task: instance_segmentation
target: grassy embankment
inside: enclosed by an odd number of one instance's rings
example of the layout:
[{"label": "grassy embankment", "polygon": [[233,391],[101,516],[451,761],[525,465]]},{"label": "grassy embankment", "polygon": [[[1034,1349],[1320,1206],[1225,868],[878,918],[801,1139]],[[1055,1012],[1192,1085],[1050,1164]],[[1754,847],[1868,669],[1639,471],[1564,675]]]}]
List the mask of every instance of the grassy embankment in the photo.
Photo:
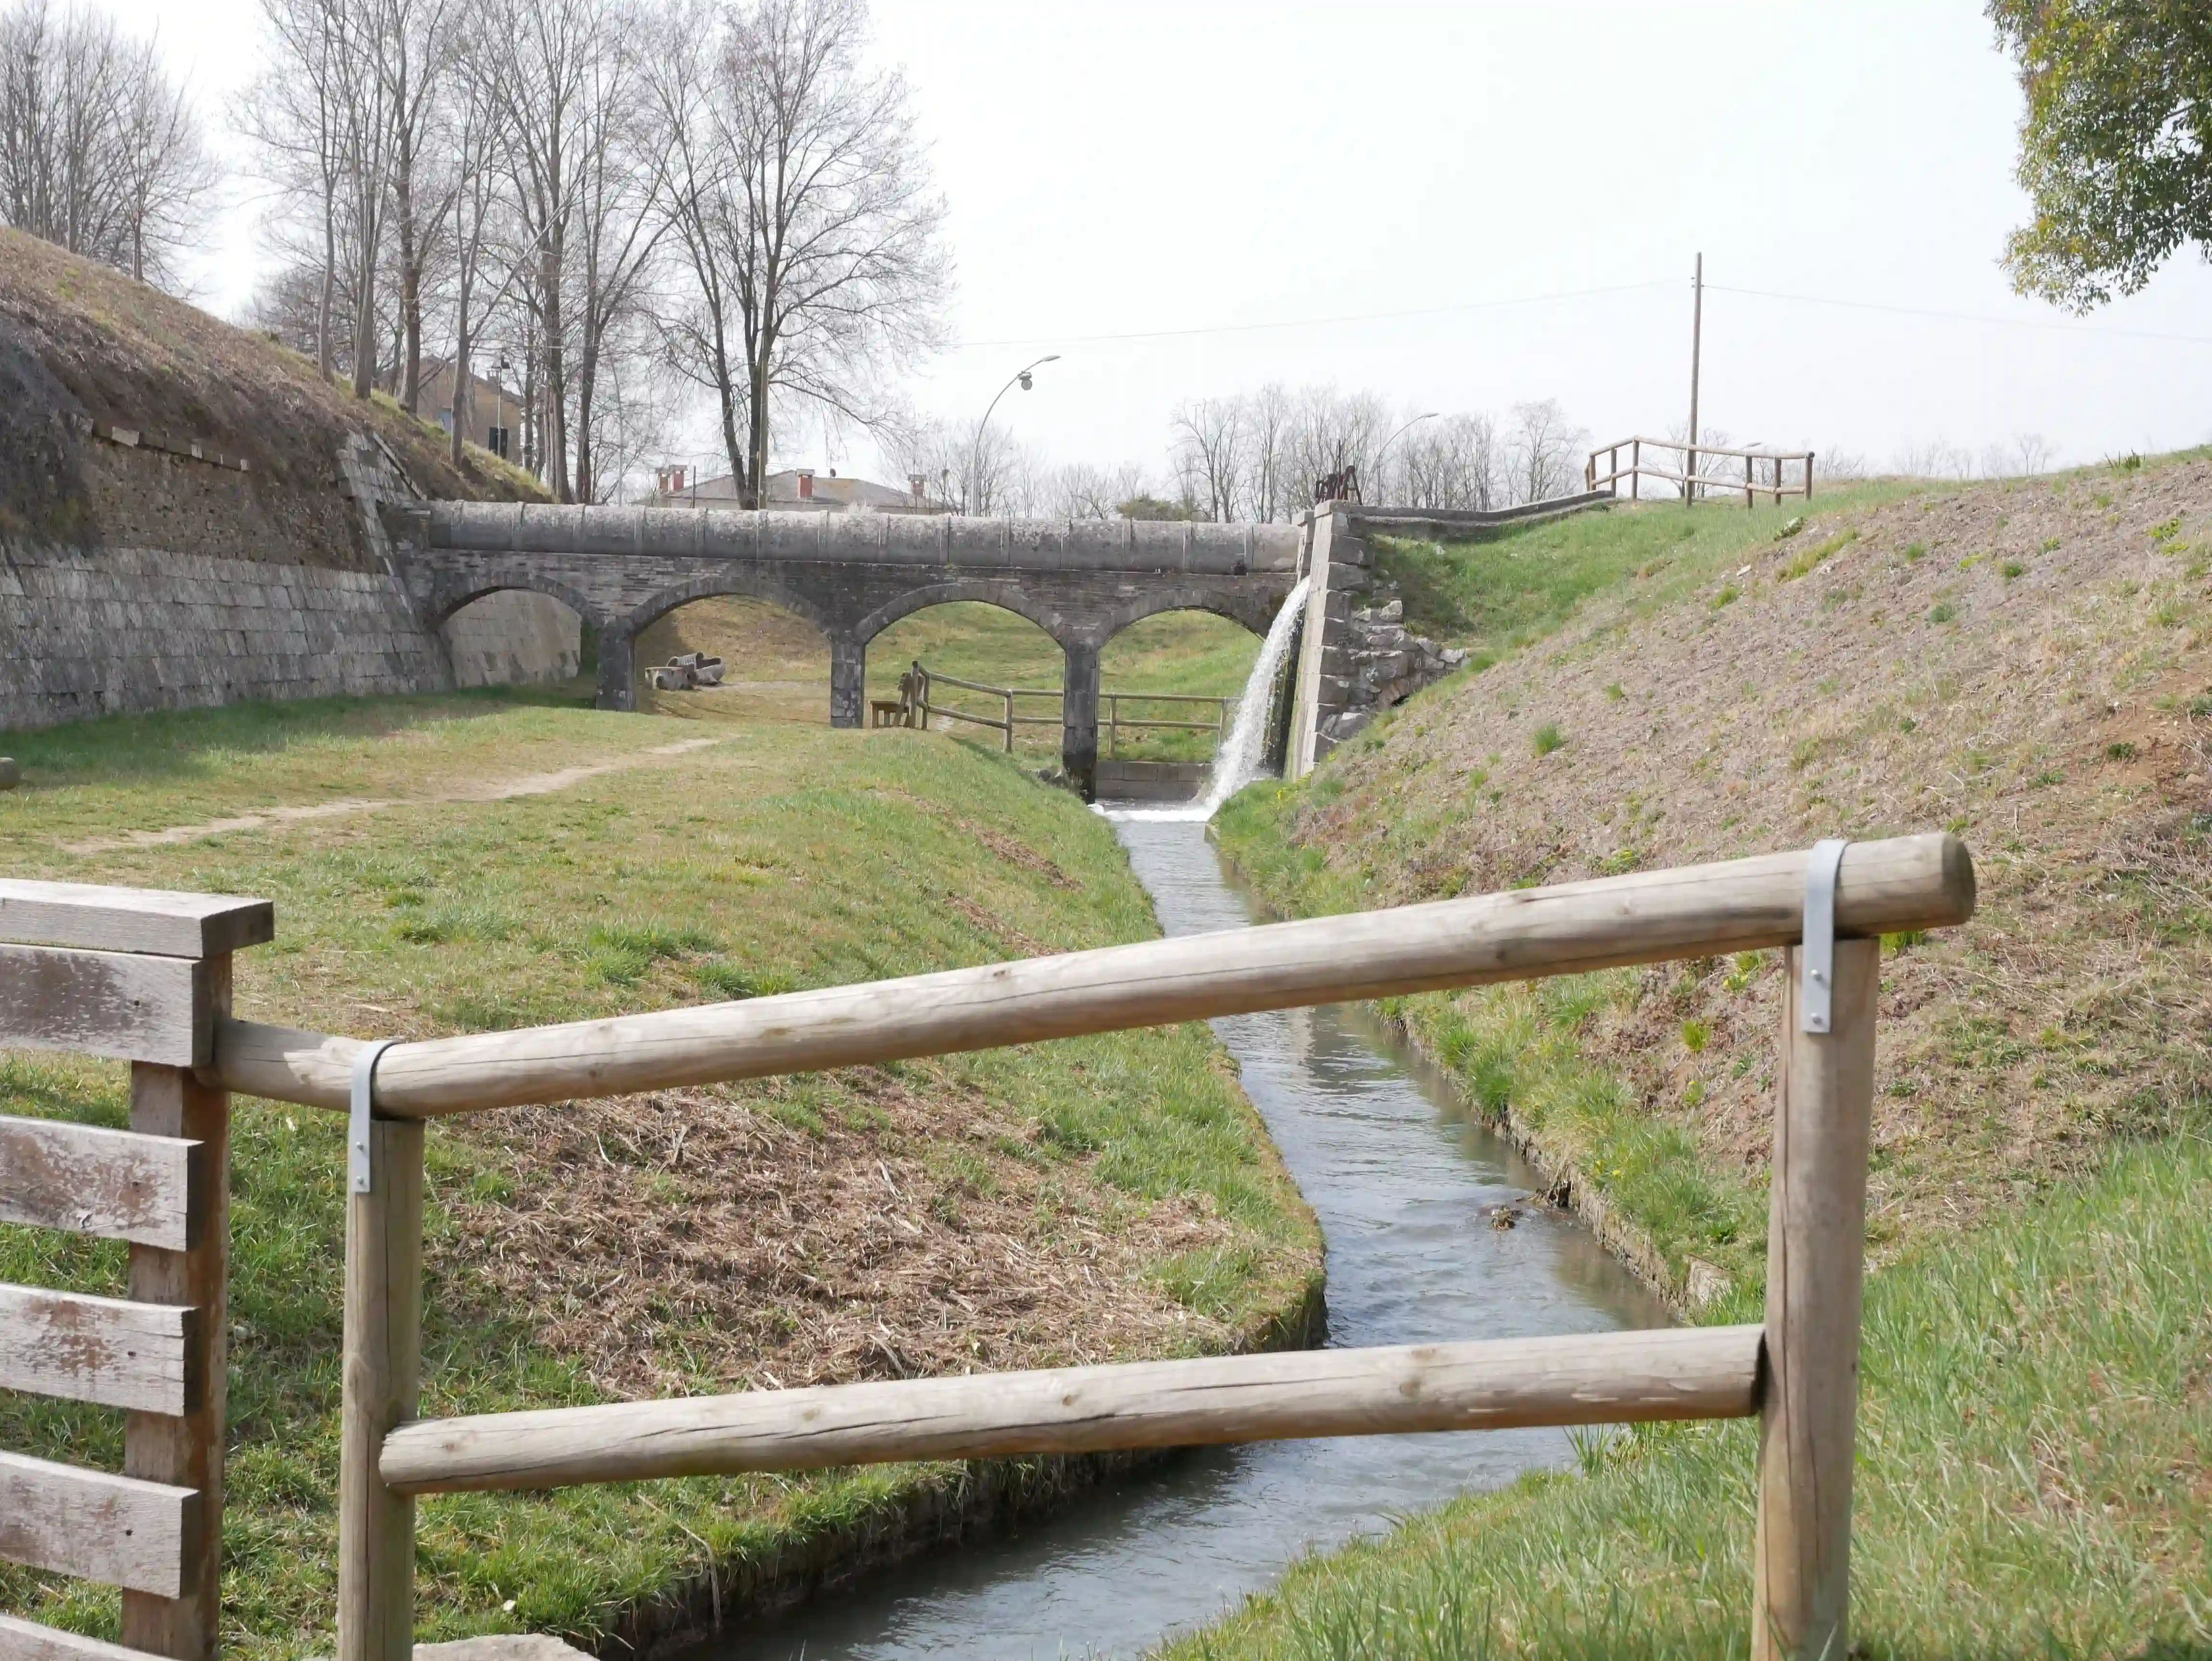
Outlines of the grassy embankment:
[{"label": "grassy embankment", "polygon": [[[639,642],[639,664],[662,662],[679,652],[698,650],[726,657],[734,684],[728,691],[698,694],[643,694],[658,711],[673,715],[820,721],[826,708],[829,663],[826,642],[804,621],[758,601],[732,599],[696,602],[657,624]],[[917,612],[887,629],[868,648],[868,696],[895,698],[899,677],[917,658],[933,672],[986,684],[1058,691],[1064,671],[1061,651],[1041,629],[1015,613],[978,602],[956,602]],[[1260,641],[1237,624],[1202,612],[1174,612],[1146,619],[1117,634],[1101,654],[1103,690],[1234,697],[1240,693],[1258,652]],[[1124,730],[1118,754],[1134,759],[1206,759],[1213,752],[1212,733]],[[1050,717],[1052,724],[1021,727],[1015,753],[1035,764],[1058,756],[1060,742],[1055,698],[1018,699],[1018,715]],[[1133,719],[1204,720],[1206,709],[1123,701],[1123,715]],[[1000,700],[942,687],[940,701],[997,720],[1004,714]],[[991,729],[950,721],[940,723],[956,737],[991,747],[1001,740]],[[1102,708],[1101,754],[1105,754],[1104,711]]]},{"label": "grassy embankment", "polygon": [[[1416,698],[1297,788],[1255,786],[1219,821],[1223,843],[1280,906],[1316,913],[1930,828],[1956,830],[1977,854],[1982,909],[1966,929],[1886,943],[1856,1535],[1854,1652],[1874,1656],[2204,1655],[2212,1631],[2212,462],[2203,457],[1959,489],[1881,489],[1821,502],[1792,535],[1787,510],[1614,513],[1457,550],[1400,545],[1385,562],[1407,588],[1412,622],[1483,648],[1495,661]],[[1756,1319],[1761,1299],[1777,962],[1753,955],[1401,1001],[1391,1012],[1545,1162],[1618,1249],[1699,1320]],[[1172,1656],[1727,1655],[1747,1647],[1751,1427],[1654,1429],[1591,1447],[1582,1475],[1531,1479],[1297,1571],[1277,1591]]]},{"label": "grassy embankment", "polygon": [[[121,720],[13,737],[27,785],[0,800],[0,858],[11,873],[272,896],[281,938],[239,958],[240,1013],[349,1033],[425,1036],[761,994],[1146,937],[1154,922],[1105,824],[1003,760],[927,735],[608,716],[557,700],[483,695],[263,708]],[[426,1411],[451,1412],[1206,1350],[1267,1340],[1318,1283],[1318,1238],[1209,1032],[1195,1026],[823,1075],[441,1123],[430,1131]],[[921,1541],[1006,1497],[1049,1490],[1054,1469],[932,1466],[433,1500],[422,1508],[422,1635],[526,1629],[640,1639],[706,1606],[709,1568],[726,1611],[865,1553]],[[236,1123],[227,1652],[270,1657],[330,1652],[338,1391],[341,1120],[297,1108],[241,1100]],[[122,1122],[125,1076],[117,1066],[21,1054],[0,1056],[0,1110]],[[0,1396],[0,1446],[116,1465],[119,1415]],[[104,1244],[0,1228],[0,1280],[119,1292],[122,1253]],[[0,1609],[112,1637],[113,1595],[15,1569],[0,1569]]]}]

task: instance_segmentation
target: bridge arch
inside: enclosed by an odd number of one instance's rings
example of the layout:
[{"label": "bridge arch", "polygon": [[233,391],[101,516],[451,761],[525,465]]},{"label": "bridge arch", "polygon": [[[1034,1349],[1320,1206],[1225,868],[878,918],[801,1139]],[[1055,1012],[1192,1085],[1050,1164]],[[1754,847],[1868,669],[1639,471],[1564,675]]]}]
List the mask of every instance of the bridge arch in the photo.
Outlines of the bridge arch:
[{"label": "bridge arch", "polygon": [[442,627],[466,606],[493,593],[514,591],[537,593],[561,601],[592,628],[604,629],[609,622],[601,608],[579,590],[561,581],[526,569],[483,575],[469,581],[443,585],[434,590],[423,607],[423,625],[434,630]]},{"label": "bridge arch", "polygon": [[779,581],[735,568],[707,575],[688,583],[657,592],[617,621],[615,626],[634,636],[676,610],[698,600],[731,596],[755,599],[800,617],[833,642],[845,630],[807,595]]},{"label": "bridge arch", "polygon": [[1198,611],[1222,618],[1264,639],[1290,590],[1286,583],[1279,593],[1246,592],[1229,594],[1216,587],[1168,586],[1155,589],[1107,609],[1096,623],[1097,639],[1102,646],[1130,627],[1150,618],[1176,611]]},{"label": "bridge arch", "polygon": [[883,604],[853,624],[848,633],[861,648],[885,630],[911,614],[941,605],[965,602],[981,603],[1009,611],[1034,624],[1064,649],[1085,637],[1088,631],[1078,631],[1060,608],[1039,603],[1011,581],[957,580],[915,587]]}]

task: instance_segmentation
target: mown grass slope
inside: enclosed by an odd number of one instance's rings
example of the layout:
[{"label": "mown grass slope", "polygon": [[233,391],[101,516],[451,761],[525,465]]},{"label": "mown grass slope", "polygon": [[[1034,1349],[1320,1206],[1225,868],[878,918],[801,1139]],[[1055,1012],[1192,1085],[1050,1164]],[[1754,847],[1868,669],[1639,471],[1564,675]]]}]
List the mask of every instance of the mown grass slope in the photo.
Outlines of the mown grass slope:
[{"label": "mown grass slope", "polygon": [[[925,733],[700,725],[483,694],[125,718],[22,736],[25,788],[0,800],[0,847],[10,873],[273,897],[280,940],[238,959],[239,1011],[333,1031],[416,1037],[730,999],[1150,936],[1154,920],[1106,824],[1005,761]],[[1267,1340],[1304,1314],[1320,1274],[1316,1231],[1208,1031],[1194,1026],[844,1073],[445,1122],[431,1129],[426,1411],[464,1411],[1210,1350]],[[1049,1471],[933,1467],[431,1500],[421,1512],[422,1634],[530,1630],[641,1640],[715,1591],[728,1612],[860,1553],[921,1541],[994,1494],[1050,1487]],[[329,1654],[332,1612],[343,1165],[339,1116],[248,1100],[237,1107],[226,1653]],[[125,1079],[119,1067],[21,1053],[0,1056],[0,1110],[121,1123]],[[114,1465],[119,1415],[0,1396],[0,1446]],[[0,1227],[0,1281],[119,1291],[122,1254],[107,1245]],[[112,1637],[114,1598],[77,1584],[0,1569],[0,1608]]]},{"label": "mown grass slope", "polygon": [[[1472,597],[1467,636],[1504,629],[1499,660],[1418,697],[1298,787],[1255,786],[1219,822],[1224,844],[1280,905],[1322,912],[1713,859],[1848,837],[1951,828],[1976,852],[1982,905],[1966,929],[1887,942],[1869,1233],[1872,1266],[1856,1639],[1878,1655],[2053,1653],[2104,1654],[2212,1641],[2212,1576],[2203,1551],[2212,1408],[2203,1147],[2212,1090],[2212,464],[2195,454],[2145,465],[1956,489],[1881,490],[1796,515],[1647,508],[1461,550],[1413,551],[1439,591]],[[1656,1286],[1709,1319],[1754,1313],[1763,1271],[1777,962],[1753,955],[1403,1001],[1393,1012],[1556,1172],[1561,1189]],[[1750,1433],[1737,1427],[1639,1437],[1585,1482],[1481,1502],[1346,1564],[1319,1566],[1222,1642],[1221,1653],[1706,1653],[1744,1619]],[[1379,1611],[1446,1560],[1460,1566],[1466,1635],[1427,1648]],[[1525,624],[1480,604],[1556,554],[1613,575]],[[1365,1648],[1315,1647],[1338,1629],[1368,1633]]]}]

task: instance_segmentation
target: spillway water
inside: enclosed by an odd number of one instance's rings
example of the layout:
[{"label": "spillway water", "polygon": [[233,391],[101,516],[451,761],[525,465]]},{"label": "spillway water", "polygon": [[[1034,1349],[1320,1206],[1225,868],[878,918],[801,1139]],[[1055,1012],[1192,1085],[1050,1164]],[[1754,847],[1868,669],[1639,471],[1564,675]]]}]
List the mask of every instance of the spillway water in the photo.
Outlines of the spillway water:
[{"label": "spillway water", "polygon": [[1267,727],[1276,684],[1298,631],[1310,579],[1299,578],[1273,622],[1237,703],[1236,720],[1216,754],[1206,794],[1194,802],[1171,807],[1127,810],[1113,815],[1119,819],[1142,822],[1206,822],[1236,791],[1259,776],[1263,768]]},{"label": "spillway water", "polygon": [[[1062,1512],[1015,1533],[872,1574],[775,1621],[726,1631],[691,1652],[690,1661],[918,1661],[921,1658],[1133,1657],[1268,1585],[1303,1552],[1389,1527],[1394,1518],[1571,1457],[1565,1433],[1534,1430],[1272,1444],[1194,1452],[1080,1496]],[[1665,1312],[1583,1228],[1558,1214],[1531,1206],[1510,1231],[1492,1226],[1491,1210],[1526,1196],[1539,1180],[1507,1143],[1468,1122],[1449,1086],[1357,1009],[1329,1008],[1227,1018],[1212,1023],[1327,1236],[1328,1344],[1346,1346],[1586,1332],[1662,1324]],[[1256,920],[1196,822],[1114,814],[1116,828],[1170,935],[1237,927]]]}]

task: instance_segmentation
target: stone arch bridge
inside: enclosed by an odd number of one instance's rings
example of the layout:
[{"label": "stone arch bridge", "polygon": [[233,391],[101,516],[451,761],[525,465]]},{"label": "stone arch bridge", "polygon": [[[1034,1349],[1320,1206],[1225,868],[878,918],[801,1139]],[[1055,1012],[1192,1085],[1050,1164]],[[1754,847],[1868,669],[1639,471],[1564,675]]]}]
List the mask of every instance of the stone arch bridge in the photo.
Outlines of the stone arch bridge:
[{"label": "stone arch bridge", "polygon": [[473,600],[499,590],[527,589],[562,599],[599,632],[600,708],[633,708],[635,636],[660,617],[695,599],[745,595],[781,606],[808,620],[827,637],[831,654],[830,721],[838,727],[863,724],[866,647],[881,630],[910,613],[947,601],[981,600],[1030,618],[1060,646],[1066,659],[1062,765],[1088,796],[1097,762],[1101,648],[1124,627],[1166,611],[1200,610],[1224,616],[1263,636],[1301,575],[1310,536],[1302,526],[1100,521],[1032,521],[845,513],[787,513],[436,502],[386,505],[382,513],[400,576],[425,626],[435,627]]}]

